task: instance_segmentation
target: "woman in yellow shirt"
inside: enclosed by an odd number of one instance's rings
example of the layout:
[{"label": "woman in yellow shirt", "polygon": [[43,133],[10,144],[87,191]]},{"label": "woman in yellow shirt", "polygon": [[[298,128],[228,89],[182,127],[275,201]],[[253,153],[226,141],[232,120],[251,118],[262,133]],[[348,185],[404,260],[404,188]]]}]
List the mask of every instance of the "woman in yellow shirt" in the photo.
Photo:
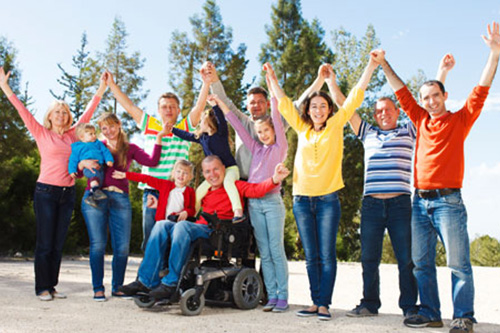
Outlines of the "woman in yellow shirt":
[{"label": "woman in yellow shirt", "polygon": [[[336,238],[341,212],[337,191],[344,187],[341,168],[343,152],[343,128],[364,99],[364,92],[377,65],[370,59],[368,64],[357,85],[353,88],[343,106],[335,114],[332,100],[326,92],[314,91],[304,101],[301,115],[297,112],[290,98],[288,98],[280,87],[273,69],[269,63],[264,64],[267,79],[274,94],[279,100],[279,110],[287,122],[298,134],[298,143],[293,175],[293,210],[306,258],[306,263],[313,305],[296,313],[303,317],[316,316],[321,320],[331,320],[331,315],[328,309],[331,301],[336,274]],[[331,65],[322,65],[313,87],[320,88],[326,80],[338,89]]]}]

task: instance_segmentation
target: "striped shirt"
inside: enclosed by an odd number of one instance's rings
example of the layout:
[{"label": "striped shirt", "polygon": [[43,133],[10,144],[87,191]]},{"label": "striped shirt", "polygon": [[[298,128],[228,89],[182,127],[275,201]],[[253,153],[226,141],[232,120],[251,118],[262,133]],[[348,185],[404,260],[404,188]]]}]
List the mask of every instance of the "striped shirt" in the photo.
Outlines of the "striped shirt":
[{"label": "striped shirt", "polygon": [[[151,176],[162,179],[169,179],[173,166],[178,159],[183,159],[188,160],[189,152],[191,143],[173,135],[172,133],[162,138],[162,147],[160,161],[156,167],[152,167],[142,166],[142,174],[150,175]],[[145,113],[144,113],[141,121],[139,127],[145,139],[144,149],[148,154],[152,154],[155,144],[157,135],[162,128],[162,124],[161,121]],[[189,118],[188,116],[179,122],[178,122],[175,127],[189,132],[194,130]],[[139,188],[143,189],[148,188],[152,188],[143,183],[139,183]]]},{"label": "striped shirt", "polygon": [[413,123],[409,122],[392,130],[384,131],[363,121],[361,122],[358,138],[364,143],[365,152],[364,156],[365,170],[365,178],[364,195],[392,193],[400,193],[411,194],[411,184],[412,162],[413,151],[416,137],[416,130]]}]

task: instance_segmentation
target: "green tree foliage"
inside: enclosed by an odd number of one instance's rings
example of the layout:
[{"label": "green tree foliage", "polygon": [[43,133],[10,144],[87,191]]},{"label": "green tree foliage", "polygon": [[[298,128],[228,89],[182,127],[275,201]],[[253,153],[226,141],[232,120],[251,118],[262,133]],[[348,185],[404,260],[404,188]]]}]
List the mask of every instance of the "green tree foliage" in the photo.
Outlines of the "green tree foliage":
[{"label": "green tree foliage", "polygon": [[470,251],[471,261],[472,265],[481,266],[485,266],[500,267],[500,242],[496,239],[487,235],[485,235],[475,239],[470,246]]},{"label": "green tree foliage", "polygon": [[96,68],[98,68],[96,61],[90,57],[90,53],[87,49],[88,42],[86,33],[84,32],[81,38],[81,45],[77,52],[77,54],[72,57],[72,66],[76,74],[72,74],[64,69],[62,65],[58,63],[58,67],[61,71],[61,77],[57,81],[64,89],[61,95],[57,94],[52,90],[50,90],[51,94],[57,99],[66,101],[70,107],[70,109],[73,114],[75,123],[79,119],[84,112],[86,107],[90,101],[96,88],[95,86],[99,84],[96,80]]},{"label": "green tree foliage", "polygon": [[[302,17],[300,0],[279,0],[277,4],[272,6],[271,25],[266,25],[266,31],[268,38],[267,42],[262,44],[259,59],[262,63],[269,62],[273,65],[280,83],[287,94],[293,99],[297,99],[300,95],[316,78],[317,70],[321,63],[333,61],[333,54],[324,41],[324,31],[317,20],[309,22]],[[284,201],[287,212],[285,222],[285,249],[288,257],[302,258],[303,254],[298,236],[294,217],[292,211],[292,177],[288,177],[283,183],[284,193]],[[293,131],[288,131],[287,136],[289,148],[285,164],[292,171],[297,146],[297,134]],[[262,75],[261,85],[266,86]]]},{"label": "green tree foliage", "polygon": [[[139,51],[134,51],[129,56],[127,43],[126,39],[128,35],[124,22],[120,18],[116,17],[113,23],[111,31],[106,41],[106,48],[104,52],[97,52],[97,60],[100,67],[96,67],[93,72],[93,84],[97,86],[100,76],[104,69],[108,69],[114,76],[115,81],[124,93],[131,99],[134,104],[139,106],[142,101],[147,97],[149,91],[143,91],[142,88],[145,78],[137,73],[143,68],[145,61],[141,56]],[[117,103],[116,99],[112,98],[109,89],[103,97],[101,104],[106,112],[117,113]],[[121,116],[123,128],[129,135],[137,132],[138,128],[132,118],[125,111]]]},{"label": "green tree foliage", "polygon": [[[35,182],[37,178],[39,166],[39,158],[32,140],[17,111],[8,100],[6,95],[0,92],[0,174],[5,176],[0,178],[0,228],[2,232],[0,236],[0,251],[5,252],[11,250],[32,250],[35,236],[34,217],[32,202]],[[21,76],[16,59],[16,51],[12,44],[0,36],[0,65],[7,71],[11,72],[9,83],[13,91],[23,102],[29,106],[30,102],[27,91],[21,94],[20,87]]]},{"label": "green tree foliage", "polygon": [[[231,48],[232,40],[232,28],[224,26],[219,7],[214,0],[207,0],[202,7],[202,14],[197,14],[190,18],[192,29],[191,39],[186,32],[175,31],[172,35],[170,46],[170,53],[169,60],[170,64],[169,83],[183,102],[183,116],[187,115],[191,106],[195,104],[195,100],[202,83],[199,73],[199,69],[205,61],[211,61],[215,66],[229,98],[237,105],[241,105],[245,94],[245,87],[241,84],[248,61],[245,57],[246,48],[245,44],[240,44],[235,51]],[[190,152],[190,159],[199,171],[203,153],[199,145],[193,145]],[[200,172],[196,172],[195,182],[197,186],[201,179]]]}]

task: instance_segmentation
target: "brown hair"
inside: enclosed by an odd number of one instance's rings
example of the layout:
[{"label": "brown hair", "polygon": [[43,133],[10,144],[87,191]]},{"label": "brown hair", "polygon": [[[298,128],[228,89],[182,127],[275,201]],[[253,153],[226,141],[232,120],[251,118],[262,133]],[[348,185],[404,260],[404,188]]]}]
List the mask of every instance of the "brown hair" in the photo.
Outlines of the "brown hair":
[{"label": "brown hair", "polygon": [[73,121],[73,117],[70,111],[69,106],[67,103],[61,100],[55,100],[50,104],[48,109],[44,116],[43,125],[46,128],[50,130],[52,129],[52,124],[49,118],[52,113],[56,108],[61,107],[68,113],[69,117],[65,130],[69,129]]},{"label": "brown hair", "polygon": [[249,96],[255,94],[262,94],[265,98],[267,101],[268,97],[268,93],[264,88],[260,87],[255,87],[253,88],[252,88],[248,91],[247,96]]},{"label": "brown hair", "polygon": [[180,101],[177,95],[171,92],[169,92],[162,94],[158,99],[158,105],[161,99],[172,99],[176,100],[177,103],[180,108]]},{"label": "brown hair", "polygon": [[[308,124],[313,128],[314,124],[308,112],[310,107],[311,101],[314,97],[319,97],[317,96],[324,98],[327,102],[329,110],[330,111],[327,119],[328,119],[333,116],[334,110],[334,105],[332,100],[330,96],[326,93],[322,91],[316,91],[309,94],[309,95],[303,103],[303,109],[302,107],[301,117],[304,122]],[[326,121],[323,125],[321,129],[323,129],[326,125]]]},{"label": "brown hair", "polygon": [[[218,124],[217,119],[215,113],[212,109],[208,109],[202,113],[200,121],[200,125],[203,120],[203,119],[207,119],[208,125],[212,132],[207,134],[213,134],[217,132],[218,130]],[[200,139],[199,138],[204,132],[202,131],[201,127],[202,126],[198,127],[194,133],[196,139]]]},{"label": "brown hair", "polygon": [[269,115],[264,115],[266,116],[261,117],[258,119],[254,121],[254,127],[258,125],[261,125],[266,124],[273,128],[274,131],[274,125],[272,119]]},{"label": "brown hair", "polygon": [[106,125],[116,125],[120,126],[120,130],[118,135],[116,147],[117,161],[115,161],[115,164],[123,168],[126,168],[127,162],[127,154],[129,149],[129,145],[127,137],[121,126],[121,122],[117,116],[113,113],[106,112],[102,114],[98,119],[99,126]]}]

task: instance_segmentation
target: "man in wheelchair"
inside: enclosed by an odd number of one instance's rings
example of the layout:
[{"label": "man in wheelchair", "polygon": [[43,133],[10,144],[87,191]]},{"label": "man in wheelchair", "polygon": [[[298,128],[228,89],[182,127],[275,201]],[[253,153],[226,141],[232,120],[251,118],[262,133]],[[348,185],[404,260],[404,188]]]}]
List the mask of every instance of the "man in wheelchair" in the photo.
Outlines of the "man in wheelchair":
[{"label": "man in wheelchair", "polygon": [[[208,239],[211,231],[206,220],[201,216],[196,222],[182,221],[176,223],[166,220],[156,222],[147,244],[143,260],[139,268],[137,280],[127,285],[122,286],[119,290],[128,296],[132,296],[138,293],[147,293],[155,299],[169,299],[175,291],[183,266],[187,260],[191,244],[196,240],[201,238]],[[219,219],[233,219],[232,205],[223,186],[225,167],[217,155],[206,156],[202,163],[202,173],[211,186],[207,194],[202,200],[201,206],[203,211],[210,214],[216,213]],[[236,185],[241,197],[256,198],[262,197],[281,182],[289,174],[289,170],[282,164],[277,164],[273,176],[269,179],[260,183],[253,184],[237,180]],[[171,246],[168,261],[168,274],[160,279],[159,274],[163,267],[164,254],[170,241]]]}]

